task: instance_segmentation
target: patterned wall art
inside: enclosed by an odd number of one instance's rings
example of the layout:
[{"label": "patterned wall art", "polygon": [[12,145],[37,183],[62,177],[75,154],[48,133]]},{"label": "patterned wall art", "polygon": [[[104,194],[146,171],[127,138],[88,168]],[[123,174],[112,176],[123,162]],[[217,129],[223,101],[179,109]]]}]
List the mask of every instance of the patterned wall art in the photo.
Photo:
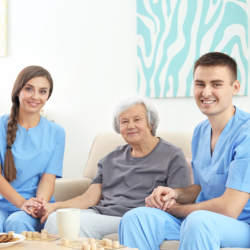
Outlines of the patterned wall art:
[{"label": "patterned wall art", "polygon": [[8,55],[7,54],[7,0],[0,0],[0,57]]},{"label": "patterned wall art", "polygon": [[193,96],[193,66],[195,61],[202,55],[208,52],[217,51],[225,53],[232,56],[237,62],[238,66],[238,78],[241,83],[241,89],[239,95],[248,95],[248,89],[247,83],[248,75],[248,0],[137,0],[137,58],[138,80],[138,93],[152,98],[173,97],[188,97]]}]

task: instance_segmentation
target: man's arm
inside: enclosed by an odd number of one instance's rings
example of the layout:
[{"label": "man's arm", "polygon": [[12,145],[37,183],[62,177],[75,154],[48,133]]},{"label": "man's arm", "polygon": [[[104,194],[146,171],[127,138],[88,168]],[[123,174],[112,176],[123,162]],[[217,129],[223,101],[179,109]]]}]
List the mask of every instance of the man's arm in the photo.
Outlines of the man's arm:
[{"label": "man's arm", "polygon": [[[201,186],[194,184],[186,188],[182,188],[174,189],[177,194],[177,197],[176,202],[180,203],[181,204],[185,204],[194,203],[196,200],[201,190]],[[167,198],[163,198],[164,202],[166,199]]]},{"label": "man's arm", "polygon": [[227,188],[224,194],[220,197],[216,198],[206,201],[194,204],[184,205],[177,204],[166,210],[166,212],[167,212],[176,217],[183,218],[187,217],[189,214],[195,211],[200,210],[205,210],[217,213],[236,219],[238,218],[249,199],[250,198],[250,194],[248,193],[229,188]]},{"label": "man's arm", "polygon": [[41,223],[42,223],[46,220],[49,215],[50,214],[58,209],[65,208],[73,208],[86,209],[92,206],[93,206],[97,205],[100,200],[102,193],[102,184],[98,183],[94,183],[96,184],[91,184],[87,191],[82,195],[66,201],[62,202],[50,203],[46,204],[46,212],[41,219]]},{"label": "man's arm", "polygon": [[172,189],[172,188],[160,186],[156,188],[150,196],[145,199],[146,206],[151,207],[159,208],[160,209],[165,210],[170,207],[177,202],[181,204],[185,204],[194,203],[199,194],[202,188],[198,185],[194,184],[190,186],[185,188]]}]

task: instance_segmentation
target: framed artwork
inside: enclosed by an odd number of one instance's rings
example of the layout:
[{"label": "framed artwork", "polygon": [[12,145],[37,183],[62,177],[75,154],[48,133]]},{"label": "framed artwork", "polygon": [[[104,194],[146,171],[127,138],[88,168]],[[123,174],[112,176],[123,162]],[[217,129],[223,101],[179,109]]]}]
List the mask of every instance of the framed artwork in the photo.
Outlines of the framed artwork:
[{"label": "framed artwork", "polygon": [[0,57],[8,55],[7,54],[7,0],[0,0]]},{"label": "framed artwork", "polygon": [[153,98],[180,97],[189,97],[193,96],[193,85],[192,83],[194,62],[202,55],[208,52],[216,51],[226,53],[236,60],[238,67],[238,79],[241,83],[241,89],[239,95],[248,95],[248,0],[137,0],[137,50],[138,94]]}]

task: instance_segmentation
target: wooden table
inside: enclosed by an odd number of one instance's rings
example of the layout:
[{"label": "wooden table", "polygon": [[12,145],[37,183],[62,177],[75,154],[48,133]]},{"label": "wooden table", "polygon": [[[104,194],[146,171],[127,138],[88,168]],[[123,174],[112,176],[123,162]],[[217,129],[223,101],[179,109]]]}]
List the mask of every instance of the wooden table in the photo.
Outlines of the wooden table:
[{"label": "wooden table", "polygon": [[[61,242],[60,239],[52,242],[34,241],[27,241],[25,240],[12,246],[6,248],[6,250],[69,250],[73,248],[64,247],[59,245],[57,245]],[[120,248],[117,250],[132,250],[131,248],[125,247],[124,248]],[[78,240],[83,240],[87,238],[78,237]],[[5,250],[5,248],[2,249]]]}]

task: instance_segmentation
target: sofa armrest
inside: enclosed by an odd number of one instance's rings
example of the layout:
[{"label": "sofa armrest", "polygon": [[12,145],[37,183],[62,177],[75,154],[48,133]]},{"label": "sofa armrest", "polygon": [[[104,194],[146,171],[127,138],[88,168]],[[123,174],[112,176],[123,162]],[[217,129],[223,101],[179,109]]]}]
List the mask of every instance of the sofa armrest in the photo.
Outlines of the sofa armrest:
[{"label": "sofa armrest", "polygon": [[80,178],[76,179],[56,179],[55,185],[54,196],[56,201],[64,201],[75,197],[83,194],[89,187],[92,181],[92,179],[88,178]]}]

